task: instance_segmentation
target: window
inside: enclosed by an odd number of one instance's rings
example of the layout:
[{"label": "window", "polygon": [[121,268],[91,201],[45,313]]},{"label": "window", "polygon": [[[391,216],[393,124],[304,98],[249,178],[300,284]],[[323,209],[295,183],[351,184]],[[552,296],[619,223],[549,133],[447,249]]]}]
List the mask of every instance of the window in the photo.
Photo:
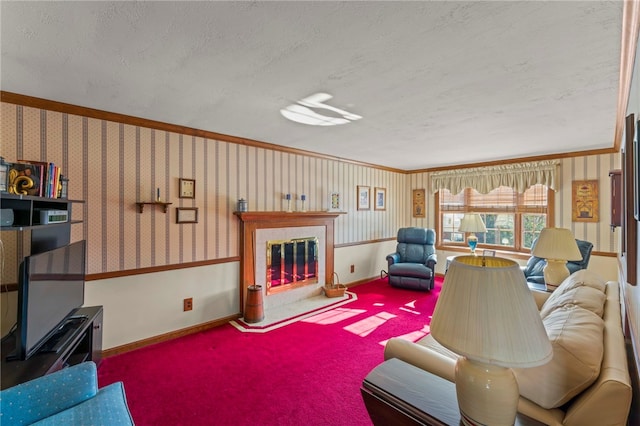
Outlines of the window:
[{"label": "window", "polygon": [[466,188],[458,194],[451,194],[449,190],[442,189],[436,193],[439,245],[452,246],[466,246],[467,234],[457,231],[464,213],[474,212],[480,214],[487,228],[487,232],[475,234],[478,238],[478,245],[486,248],[516,251],[528,251],[531,247],[533,241],[544,227],[554,225],[549,221],[552,216],[551,208],[553,204],[553,192],[544,185],[536,184],[520,194],[510,187],[502,186],[493,190],[487,194],[482,194],[472,188]]}]

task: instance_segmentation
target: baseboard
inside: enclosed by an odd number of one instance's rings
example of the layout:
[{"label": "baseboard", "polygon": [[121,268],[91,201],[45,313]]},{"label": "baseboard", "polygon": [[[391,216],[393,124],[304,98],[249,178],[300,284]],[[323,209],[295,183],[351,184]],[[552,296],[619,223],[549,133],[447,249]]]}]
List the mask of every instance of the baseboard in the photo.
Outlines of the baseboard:
[{"label": "baseboard", "polygon": [[368,283],[375,280],[379,279],[381,277],[375,276],[374,277],[366,278],[348,283],[349,284],[344,284],[349,288],[354,287],[363,284]]},{"label": "baseboard", "polygon": [[107,349],[102,351],[102,357],[105,358],[135,350],[147,346],[175,339],[184,336],[197,333],[203,331],[217,327],[225,324],[232,320],[240,319],[241,315],[239,313],[231,316],[196,325],[149,338],[119,346]]}]

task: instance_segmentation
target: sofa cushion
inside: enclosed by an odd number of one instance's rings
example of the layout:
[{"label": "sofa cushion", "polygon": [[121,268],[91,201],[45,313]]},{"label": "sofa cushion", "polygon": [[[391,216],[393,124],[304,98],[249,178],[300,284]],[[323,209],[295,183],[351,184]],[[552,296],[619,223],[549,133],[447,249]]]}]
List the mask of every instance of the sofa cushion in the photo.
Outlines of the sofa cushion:
[{"label": "sofa cushion", "polygon": [[111,426],[125,426],[134,425],[134,423],[127,404],[123,383],[117,382],[100,389],[95,397],[87,400],[81,403],[35,423],[33,425],[43,426],[74,425]]},{"label": "sofa cushion", "polygon": [[[69,407],[79,404],[94,397],[98,391],[97,369],[94,362],[84,362],[6,389],[0,392],[0,399],[2,404],[1,411],[0,424],[9,424],[16,425],[31,424],[41,419],[46,418],[64,410]],[[59,391],[64,388],[64,392]]]},{"label": "sofa cushion", "polygon": [[455,360],[459,359],[459,355],[441,345],[430,333],[428,335],[416,342],[416,344],[420,345],[428,349],[446,357]]},{"label": "sofa cushion", "polygon": [[606,283],[600,276],[593,272],[586,270],[580,270],[573,273],[562,282],[554,292],[561,294],[579,286],[586,286],[595,288],[604,293],[605,291]]},{"label": "sofa cushion", "polygon": [[540,310],[541,319],[543,319],[554,310],[569,304],[580,306],[596,314],[602,318],[604,310],[604,305],[606,298],[606,294],[592,287],[584,286],[580,286],[561,293],[561,292],[554,291],[545,302]]},{"label": "sofa cushion", "polygon": [[604,350],[603,337],[604,322],[602,318],[590,311],[574,304],[567,304],[552,311],[542,320],[552,345],[553,355],[551,361],[541,366],[514,370],[520,391],[520,395],[547,409],[560,407],[593,383],[599,375]]}]

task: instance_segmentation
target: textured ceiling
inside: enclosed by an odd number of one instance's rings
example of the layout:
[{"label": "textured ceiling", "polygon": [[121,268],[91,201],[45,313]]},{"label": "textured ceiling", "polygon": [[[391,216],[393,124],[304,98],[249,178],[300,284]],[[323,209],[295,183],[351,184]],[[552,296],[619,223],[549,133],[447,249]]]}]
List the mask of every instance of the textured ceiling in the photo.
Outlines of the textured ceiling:
[{"label": "textured ceiling", "polygon": [[[616,122],[623,1],[402,2],[13,2],[1,1],[1,90],[139,117],[400,169],[411,170],[613,147]],[[334,95],[328,104],[364,117],[347,125],[328,127],[312,127],[288,121],[278,111],[317,91]]]}]

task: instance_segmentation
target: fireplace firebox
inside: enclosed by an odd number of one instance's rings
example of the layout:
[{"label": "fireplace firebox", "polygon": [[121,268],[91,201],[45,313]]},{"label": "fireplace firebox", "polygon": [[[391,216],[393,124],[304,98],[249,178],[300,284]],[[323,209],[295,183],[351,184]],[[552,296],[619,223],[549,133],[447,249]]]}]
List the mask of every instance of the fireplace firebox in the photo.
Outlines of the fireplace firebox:
[{"label": "fireplace firebox", "polygon": [[318,282],[318,237],[306,237],[287,240],[271,240],[267,242],[267,294],[286,290],[309,284],[314,284]]}]

